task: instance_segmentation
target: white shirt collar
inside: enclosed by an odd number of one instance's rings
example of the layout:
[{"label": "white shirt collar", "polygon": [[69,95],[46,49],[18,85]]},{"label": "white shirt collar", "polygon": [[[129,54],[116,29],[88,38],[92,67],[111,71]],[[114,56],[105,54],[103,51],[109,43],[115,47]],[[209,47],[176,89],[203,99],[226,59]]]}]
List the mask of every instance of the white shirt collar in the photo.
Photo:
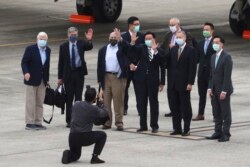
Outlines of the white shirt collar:
[{"label": "white shirt collar", "polygon": [[210,36],[209,38],[205,38],[205,41],[212,41],[210,40],[214,37]]},{"label": "white shirt collar", "polygon": [[117,44],[114,46],[113,46],[110,44],[109,43],[107,47],[115,49],[116,48],[118,48],[118,44]]},{"label": "white shirt collar", "polygon": [[186,43],[186,42],[181,46],[180,47],[182,50],[183,52],[184,47],[185,49]]},{"label": "white shirt collar", "polygon": [[217,54],[216,52],[216,54],[219,58],[223,50],[222,48]]}]

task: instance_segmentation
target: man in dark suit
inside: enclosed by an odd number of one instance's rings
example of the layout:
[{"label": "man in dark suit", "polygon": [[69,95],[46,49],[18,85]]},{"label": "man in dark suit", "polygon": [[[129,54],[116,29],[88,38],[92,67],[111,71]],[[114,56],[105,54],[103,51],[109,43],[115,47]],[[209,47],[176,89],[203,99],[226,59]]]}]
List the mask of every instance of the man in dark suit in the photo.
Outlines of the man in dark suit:
[{"label": "man in dark suit", "polygon": [[[135,45],[139,45],[144,43],[144,38],[143,34],[139,31],[140,29],[140,22],[138,18],[134,16],[130,16],[127,21],[128,25],[128,31],[121,35],[123,40],[127,41],[129,44],[131,41],[131,35],[132,33],[136,33],[137,39],[135,42]],[[127,57],[128,57],[130,61],[129,63],[130,67],[128,67],[128,74],[126,87],[125,91],[124,104],[124,115],[127,115],[128,106],[129,94],[129,87],[132,80],[134,86],[134,84],[135,84],[133,79],[134,71],[129,70],[134,68],[137,64],[136,63],[138,62],[136,52],[130,51],[128,52],[127,53]],[[136,92],[135,93],[136,95]],[[137,99],[136,100],[137,102]]]},{"label": "man in dark suit", "polygon": [[[190,135],[190,124],[192,116],[192,110],[190,98],[190,93],[192,90],[192,85],[194,84],[196,72],[196,60],[195,49],[187,44],[185,41],[186,39],[186,34],[184,31],[176,32],[176,42],[179,46],[174,46],[170,51],[168,57],[167,67],[167,71],[168,89],[170,97],[169,98],[170,106],[173,116],[172,118],[173,122],[173,127],[174,131],[170,135],[177,135],[182,134],[180,135],[186,136]],[[182,117],[184,120],[184,132],[182,129],[181,123]]]},{"label": "man in dark suit", "polygon": [[99,51],[98,56],[97,69],[97,73],[98,83],[100,83],[102,87],[104,95],[104,103],[107,107],[109,112],[109,120],[103,125],[103,129],[110,129],[112,125],[112,109],[111,104],[113,99],[115,118],[115,125],[117,126],[117,130],[123,130],[123,121],[124,99],[125,89],[127,81],[127,75],[128,59],[124,53],[127,49],[125,48],[129,45],[119,42],[120,38],[120,33],[118,29],[116,29],[109,35],[109,44],[102,47]]},{"label": "man in dark suit", "polygon": [[24,84],[27,85],[26,90],[26,110],[25,114],[26,126],[25,128],[28,130],[44,130],[47,128],[42,125],[43,115],[43,104],[45,96],[45,87],[48,85],[49,81],[50,60],[50,56],[51,50],[47,45],[48,37],[45,32],[40,32],[37,36],[37,44],[32,45],[27,47],[23,56],[21,64],[22,70],[24,77]]},{"label": "man in dark suit", "polygon": [[88,73],[86,64],[84,56],[84,52],[92,49],[93,47],[92,43],[93,31],[92,29],[89,29],[87,33],[85,33],[85,36],[87,40],[77,40],[78,34],[78,30],[74,27],[70,27],[68,30],[68,35],[69,41],[68,41],[64,43],[60,46],[59,54],[58,73],[58,84],[64,84],[67,95],[66,106],[66,121],[68,129],[70,127],[72,107],[73,100],[77,101],[81,101],[82,99],[82,95],[85,75],[89,74]]},{"label": "man in dark suit", "polygon": [[211,63],[211,69],[210,76],[208,93],[209,95],[212,99],[212,104],[214,109],[215,127],[215,133],[211,136],[206,138],[209,139],[218,139],[219,142],[224,142],[229,141],[230,135],[231,137],[230,130],[232,119],[231,114],[230,97],[233,92],[233,88],[232,81],[231,77],[232,73],[233,64],[231,56],[224,51],[223,48],[225,41],[221,36],[214,36],[213,43],[213,48],[216,52],[217,53],[212,56]]},{"label": "man in dark suit", "polygon": [[134,70],[135,71],[134,76],[135,87],[137,94],[138,111],[140,114],[140,127],[136,132],[148,131],[147,120],[147,105],[149,99],[150,109],[150,126],[152,129],[152,133],[157,133],[159,128],[158,122],[159,112],[158,92],[163,90],[165,83],[165,72],[164,51],[157,47],[155,34],[151,32],[144,33],[145,44],[138,46],[134,45],[137,38],[133,33],[131,40],[131,44],[135,46],[131,47],[138,52],[137,55],[139,55],[139,61],[136,66]]},{"label": "man in dark suit", "polygon": [[198,43],[197,60],[199,64],[198,73],[198,84],[199,102],[199,106],[198,115],[193,119],[191,120],[195,121],[204,120],[204,114],[206,103],[207,92],[209,80],[210,71],[211,57],[215,52],[213,48],[212,48],[214,29],[214,25],[211,23],[206,22],[203,26],[203,33],[204,39],[202,40]]},{"label": "man in dark suit", "polygon": [[[169,20],[169,29],[164,36],[163,42],[162,43],[160,47],[164,50],[166,55],[169,53],[171,48],[175,46],[176,46],[176,33],[181,31],[185,31],[181,26],[180,21],[179,19],[174,17]],[[186,43],[195,48],[197,47],[197,43],[195,39],[192,37],[190,33],[186,32],[187,36]],[[165,114],[165,117],[171,117],[172,115],[172,111],[170,106],[169,105],[170,109],[170,113]],[[169,91],[167,91],[168,101],[169,103],[169,100],[170,96]]]}]

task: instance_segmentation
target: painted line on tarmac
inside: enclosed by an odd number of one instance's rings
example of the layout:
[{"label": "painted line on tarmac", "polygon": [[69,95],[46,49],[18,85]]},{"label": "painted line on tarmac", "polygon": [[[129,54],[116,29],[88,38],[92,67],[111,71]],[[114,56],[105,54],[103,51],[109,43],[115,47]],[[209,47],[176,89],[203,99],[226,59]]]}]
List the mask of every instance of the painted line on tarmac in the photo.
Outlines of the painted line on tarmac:
[{"label": "painted line on tarmac", "polygon": [[[191,128],[190,132],[191,132],[190,136],[172,135],[170,135],[171,131],[160,131],[157,133],[151,133],[151,131],[149,131],[137,132],[137,129],[135,128],[126,128],[125,127],[124,132],[140,134],[155,136],[166,137],[182,139],[193,140],[197,141],[206,139],[204,138],[206,137],[202,135],[198,135],[194,133],[209,131],[213,131],[214,129],[214,125],[210,125],[212,126],[208,126],[193,128]],[[246,127],[246,126],[250,126],[250,121],[247,121],[243,122],[238,122],[232,123],[231,128],[231,129],[235,128]]]}]

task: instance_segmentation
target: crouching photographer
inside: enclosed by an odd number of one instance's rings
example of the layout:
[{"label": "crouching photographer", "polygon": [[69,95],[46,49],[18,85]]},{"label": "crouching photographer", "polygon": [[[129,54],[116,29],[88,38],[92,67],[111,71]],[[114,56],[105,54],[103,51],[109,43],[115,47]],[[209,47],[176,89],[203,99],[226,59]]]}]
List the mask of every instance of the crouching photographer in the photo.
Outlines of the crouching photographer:
[{"label": "crouching photographer", "polygon": [[72,110],[71,127],[69,137],[69,146],[70,150],[66,150],[63,152],[62,163],[65,164],[76,161],[80,158],[82,146],[87,146],[95,144],[93,152],[91,161],[90,162],[91,164],[104,163],[104,161],[98,158],[102,151],[106,141],[107,136],[105,132],[101,131],[92,131],[93,124],[100,124],[104,121],[99,121],[108,117],[108,111],[101,101],[98,102],[98,105],[93,105],[94,102],[95,104],[96,98],[97,93],[95,89],[96,88],[92,88],[88,85],[85,94],[85,101],[78,101],[73,105]]}]

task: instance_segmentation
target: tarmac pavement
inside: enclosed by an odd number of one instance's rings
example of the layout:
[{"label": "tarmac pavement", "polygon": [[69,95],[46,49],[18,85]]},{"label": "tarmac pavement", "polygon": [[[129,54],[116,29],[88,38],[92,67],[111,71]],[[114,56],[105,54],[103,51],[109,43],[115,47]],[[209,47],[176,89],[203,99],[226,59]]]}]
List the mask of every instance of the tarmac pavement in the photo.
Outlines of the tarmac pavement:
[{"label": "tarmac pavement", "polygon": [[[250,68],[249,64],[250,58],[250,41],[236,37],[231,31],[228,24],[228,14],[233,1],[229,0],[218,1],[214,0],[209,1],[191,0],[167,0],[163,1],[137,0],[124,0],[123,5],[123,11],[117,23],[105,24],[80,25],[70,23],[67,19],[70,14],[75,11],[75,2],[62,0],[57,3],[51,1],[14,0],[10,1],[1,0],[0,5],[0,122],[0,167],[27,167],[31,166],[38,167],[57,167],[66,166],[60,163],[63,150],[68,148],[68,134],[70,130],[66,128],[65,115],[60,115],[60,109],[55,109],[54,119],[50,125],[43,124],[48,128],[44,131],[33,131],[25,130],[24,114],[25,96],[25,89],[20,64],[25,47],[36,41],[36,36],[39,31],[46,31],[49,36],[49,45],[52,49],[50,82],[52,87],[56,88],[58,55],[59,45],[65,40],[67,28],[71,26],[78,27],[82,36],[88,27],[94,27],[94,49],[86,53],[86,58],[89,74],[86,78],[85,84],[91,84],[97,88],[96,67],[98,50],[108,41],[108,36],[114,27],[118,27],[123,31],[127,30],[126,19],[133,14],[141,18],[141,27],[143,32],[150,30],[155,31],[160,42],[163,35],[167,28],[166,24],[169,18],[176,16],[180,18],[183,26],[193,34],[197,39],[201,39],[202,25],[205,21],[213,22],[216,27],[216,33],[224,36],[226,40],[225,50],[232,55],[234,64],[233,75],[234,93],[231,99],[233,123],[231,130],[232,135],[230,142],[222,143],[215,141],[205,140],[204,137],[213,134],[211,106],[208,101],[205,113],[205,121],[191,122],[191,138],[174,138],[168,135],[172,128],[171,118],[164,117],[165,113],[169,112],[166,91],[159,93],[160,114],[159,119],[160,132],[157,136],[149,134],[142,134],[134,133],[135,129],[139,127],[139,119],[136,108],[133,85],[130,89],[130,94],[128,115],[124,117],[124,124],[126,129],[124,132],[116,131],[115,127],[106,131],[108,138],[102,154],[99,158],[104,159],[107,163],[96,166],[119,167],[151,167],[155,166],[164,167],[212,167],[250,167],[250,135],[249,131],[250,123],[249,103],[250,93]],[[67,166],[92,166],[90,162],[93,146],[83,148],[80,160]],[[195,84],[191,95],[193,111],[193,116],[196,116],[198,108],[198,95],[197,84]],[[44,105],[44,116],[49,119],[52,108]],[[94,128],[101,131],[100,127]]]}]

